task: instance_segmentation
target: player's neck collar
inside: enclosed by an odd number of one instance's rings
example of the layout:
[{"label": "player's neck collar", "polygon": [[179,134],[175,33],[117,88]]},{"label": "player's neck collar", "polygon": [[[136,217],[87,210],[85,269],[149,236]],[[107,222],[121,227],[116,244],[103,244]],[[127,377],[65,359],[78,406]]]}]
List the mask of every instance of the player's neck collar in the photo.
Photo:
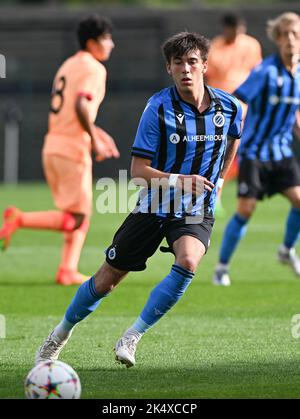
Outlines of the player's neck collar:
[{"label": "player's neck collar", "polygon": [[[204,83],[204,88],[207,92],[209,96],[210,100],[210,104],[208,108],[204,111],[204,113],[210,109],[214,106],[220,106],[220,100],[216,95],[211,87],[205,84]],[[174,85],[171,89],[171,95],[173,99],[179,102],[182,102],[186,104],[199,113],[200,113],[197,107],[191,103],[184,100],[180,95],[178,91],[176,86]]]},{"label": "player's neck collar", "polygon": [[90,58],[93,60],[96,60],[97,61],[89,51],[85,50],[81,50],[83,49],[77,51],[77,55],[79,55]]}]

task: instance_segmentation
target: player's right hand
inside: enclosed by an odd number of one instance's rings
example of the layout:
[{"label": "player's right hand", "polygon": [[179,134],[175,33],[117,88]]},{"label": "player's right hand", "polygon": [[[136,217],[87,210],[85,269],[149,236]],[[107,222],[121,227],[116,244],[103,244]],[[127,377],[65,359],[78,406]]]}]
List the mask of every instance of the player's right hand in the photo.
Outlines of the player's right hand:
[{"label": "player's right hand", "polygon": [[214,186],[214,184],[202,176],[194,174],[195,175],[180,175],[178,179],[178,186],[182,188],[185,192],[191,193],[196,196],[201,196],[206,189],[209,193],[213,190]]},{"label": "player's right hand", "polygon": [[106,149],[106,152],[108,156],[107,158],[119,158],[120,154],[115,142],[113,138],[105,131],[101,128],[100,127],[96,127],[96,131],[98,136],[100,140],[104,145]]},{"label": "player's right hand", "polygon": [[94,126],[93,128],[92,143],[92,147],[95,154],[95,161],[100,162],[106,159],[115,158],[119,158],[120,154],[112,137],[102,129],[100,127]]},{"label": "player's right hand", "polygon": [[106,147],[106,145],[97,139],[93,141],[93,150],[95,154],[95,160],[98,162],[102,161],[111,157]]},{"label": "player's right hand", "polygon": [[98,162],[100,162],[105,160],[109,157],[105,157],[107,156],[102,154],[97,154],[95,156],[95,160]]}]

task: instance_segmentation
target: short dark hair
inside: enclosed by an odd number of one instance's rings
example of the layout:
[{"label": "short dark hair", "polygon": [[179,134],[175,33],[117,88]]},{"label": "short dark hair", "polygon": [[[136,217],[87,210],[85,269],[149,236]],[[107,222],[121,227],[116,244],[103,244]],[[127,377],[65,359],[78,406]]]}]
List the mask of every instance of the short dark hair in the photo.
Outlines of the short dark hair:
[{"label": "short dark hair", "polygon": [[81,20],[78,25],[77,31],[77,35],[81,50],[86,48],[86,44],[89,39],[96,39],[100,36],[107,33],[112,34],[113,26],[111,22],[108,18],[100,16],[96,14],[93,14]]},{"label": "short dark hair", "polygon": [[221,23],[225,26],[235,28],[239,26],[239,25],[243,25],[246,24],[245,20],[242,16],[237,13],[228,13],[224,15],[223,15],[221,19]]},{"label": "short dark hair", "polygon": [[185,32],[181,32],[169,38],[163,43],[162,47],[162,51],[167,63],[171,62],[172,57],[181,57],[189,52],[199,50],[203,61],[207,61],[208,57],[209,47],[209,40],[203,36],[196,33]]}]

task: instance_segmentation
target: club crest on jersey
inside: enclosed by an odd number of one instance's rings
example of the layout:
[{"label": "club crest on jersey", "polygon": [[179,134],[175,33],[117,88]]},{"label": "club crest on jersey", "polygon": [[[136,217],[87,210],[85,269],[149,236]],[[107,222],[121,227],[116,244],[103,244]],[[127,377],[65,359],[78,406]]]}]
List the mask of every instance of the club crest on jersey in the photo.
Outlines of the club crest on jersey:
[{"label": "club crest on jersey", "polygon": [[213,120],[213,122],[216,127],[220,128],[224,126],[225,124],[225,118],[223,114],[219,112],[218,112],[214,115]]},{"label": "club crest on jersey", "polygon": [[170,142],[173,144],[178,144],[180,140],[180,136],[176,133],[172,133],[169,137]]},{"label": "club crest on jersey", "polygon": [[112,260],[116,258],[116,251],[115,247],[112,247],[108,252],[108,259]]}]

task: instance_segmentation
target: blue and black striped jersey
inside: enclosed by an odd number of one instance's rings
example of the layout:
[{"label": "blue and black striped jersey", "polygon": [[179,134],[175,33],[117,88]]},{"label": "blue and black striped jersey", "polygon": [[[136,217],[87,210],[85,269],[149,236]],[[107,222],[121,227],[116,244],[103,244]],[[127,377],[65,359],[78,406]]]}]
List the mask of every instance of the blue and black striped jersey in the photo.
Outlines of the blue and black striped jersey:
[{"label": "blue and black striped jersey", "polygon": [[[236,98],[220,90],[206,86],[211,102],[210,107],[200,114],[196,107],[182,100],[175,86],[159,92],[150,98],[142,115],[132,149],[132,155],[151,160],[152,167],[167,173],[192,174],[198,174],[205,177],[215,185],[219,177],[223,164],[227,141],[227,136],[240,139],[241,133],[241,122],[242,112],[240,103]],[[213,214],[216,200],[216,188],[210,193],[204,190],[204,194],[196,199],[189,194],[185,194],[178,200],[174,198],[182,193],[173,188],[163,192],[159,189],[145,189],[141,191],[138,203],[138,211],[155,213],[159,216],[175,215],[176,216]],[[152,202],[158,202],[154,210],[150,211]]]},{"label": "blue and black striped jersey", "polygon": [[248,104],[248,109],[245,121],[241,143],[239,150],[239,156],[250,159],[257,159],[263,161],[278,161],[292,156],[292,130],[295,122],[296,112],[300,104],[300,64],[298,68],[296,75],[289,74],[278,55],[274,55],[267,58],[259,65],[253,69],[248,78],[234,93],[239,99]]}]

